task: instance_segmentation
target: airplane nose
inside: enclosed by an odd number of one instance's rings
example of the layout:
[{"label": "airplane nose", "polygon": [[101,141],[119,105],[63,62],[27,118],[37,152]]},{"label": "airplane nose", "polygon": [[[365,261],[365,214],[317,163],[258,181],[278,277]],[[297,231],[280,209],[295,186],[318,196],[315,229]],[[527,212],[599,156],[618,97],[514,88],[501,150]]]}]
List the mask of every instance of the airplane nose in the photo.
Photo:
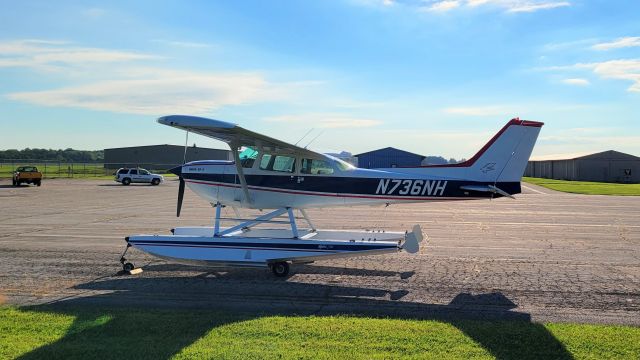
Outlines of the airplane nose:
[{"label": "airplane nose", "polygon": [[181,165],[179,166],[178,166],[168,170],[170,173],[174,174],[179,177],[181,177],[182,171],[182,165]]}]

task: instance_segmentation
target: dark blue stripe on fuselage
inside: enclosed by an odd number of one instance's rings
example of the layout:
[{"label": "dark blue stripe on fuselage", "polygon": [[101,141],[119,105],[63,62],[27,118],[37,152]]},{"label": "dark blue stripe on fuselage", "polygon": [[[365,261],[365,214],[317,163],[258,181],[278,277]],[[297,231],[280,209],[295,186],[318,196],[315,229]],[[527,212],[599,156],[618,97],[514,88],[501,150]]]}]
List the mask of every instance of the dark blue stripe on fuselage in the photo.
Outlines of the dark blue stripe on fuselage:
[{"label": "dark blue stripe on fuselage", "polygon": [[[389,179],[389,183],[384,189],[380,188],[380,178],[345,177],[331,176],[263,175],[244,175],[249,186],[269,187],[284,190],[318,192],[334,194],[353,194],[371,196],[384,196],[417,197],[417,198],[430,196],[441,197],[498,197],[502,195],[478,191],[461,190],[460,186],[481,186],[494,185],[492,182],[481,182],[450,180],[444,185],[444,180],[429,180],[432,190],[423,191],[427,184],[424,179]],[[239,185],[239,181],[235,174],[184,173],[183,177],[188,180],[208,181]],[[517,194],[521,192],[520,182],[497,182],[495,186],[511,194]],[[436,191],[438,185],[445,187],[443,191]],[[418,193],[412,194],[411,189],[415,187]],[[396,187],[395,180],[401,181]]]}]

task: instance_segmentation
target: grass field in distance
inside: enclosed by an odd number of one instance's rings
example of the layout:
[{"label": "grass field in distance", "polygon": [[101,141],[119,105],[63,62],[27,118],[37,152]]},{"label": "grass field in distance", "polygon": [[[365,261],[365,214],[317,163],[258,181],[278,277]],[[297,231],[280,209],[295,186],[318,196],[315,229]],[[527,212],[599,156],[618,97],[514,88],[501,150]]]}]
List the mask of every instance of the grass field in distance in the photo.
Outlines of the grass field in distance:
[{"label": "grass field in distance", "polygon": [[129,309],[122,308],[110,309],[80,308],[76,307],[24,309],[0,306],[0,358],[43,359],[47,358],[74,359],[90,359],[231,358],[236,359],[293,358],[374,359],[378,358],[487,359],[512,359],[633,358],[640,354],[640,328],[624,326],[571,324],[540,324],[521,321],[455,321],[384,319],[341,316],[256,316],[208,311]]},{"label": "grass field in distance", "polygon": [[541,178],[523,177],[522,181],[533,184],[545,187],[553,190],[571,193],[594,195],[621,195],[640,196],[640,184],[631,184],[609,183],[596,182],[574,181],[558,180]]},{"label": "grass field in distance", "polygon": [[[42,163],[27,163],[14,165],[13,164],[0,164],[0,178],[11,178],[17,166],[25,165],[36,166],[40,172],[42,172],[45,179],[56,178],[72,178],[95,179],[113,179],[116,169],[105,169],[103,164],[83,163],[71,165],[67,163],[48,163],[46,166]],[[166,173],[166,169],[158,170],[146,169],[152,172],[160,174],[164,176],[175,176],[172,174]]]}]

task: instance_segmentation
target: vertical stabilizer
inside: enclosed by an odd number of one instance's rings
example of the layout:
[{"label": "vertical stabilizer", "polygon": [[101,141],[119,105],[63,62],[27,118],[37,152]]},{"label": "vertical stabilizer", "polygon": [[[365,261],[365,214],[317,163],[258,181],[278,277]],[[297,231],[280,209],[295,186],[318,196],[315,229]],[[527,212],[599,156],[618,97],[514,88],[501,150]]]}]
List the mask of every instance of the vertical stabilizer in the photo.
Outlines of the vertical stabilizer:
[{"label": "vertical stabilizer", "polygon": [[516,118],[509,121],[492,139],[471,158],[464,162],[456,164],[436,165],[426,166],[430,168],[465,168],[464,177],[469,180],[483,182],[519,182],[523,175],[534,146],[543,123],[541,122],[522,120]]}]

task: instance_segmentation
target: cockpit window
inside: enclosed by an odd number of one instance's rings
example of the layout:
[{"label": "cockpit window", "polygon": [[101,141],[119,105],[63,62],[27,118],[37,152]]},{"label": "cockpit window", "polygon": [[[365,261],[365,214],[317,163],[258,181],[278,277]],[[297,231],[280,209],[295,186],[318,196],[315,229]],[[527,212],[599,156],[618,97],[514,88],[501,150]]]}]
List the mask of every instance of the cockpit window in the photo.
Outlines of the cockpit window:
[{"label": "cockpit window", "polygon": [[244,150],[239,153],[239,157],[241,165],[244,168],[252,168],[254,163],[258,156],[258,151],[250,147],[245,147]]},{"label": "cockpit window", "polygon": [[334,170],[329,162],[324,160],[310,159],[302,159],[300,172],[306,174],[315,174],[319,175],[326,174],[333,174]]},{"label": "cockpit window", "polygon": [[260,169],[269,171],[273,171],[291,173],[295,172],[295,157],[281,155],[263,154],[260,164]]}]

